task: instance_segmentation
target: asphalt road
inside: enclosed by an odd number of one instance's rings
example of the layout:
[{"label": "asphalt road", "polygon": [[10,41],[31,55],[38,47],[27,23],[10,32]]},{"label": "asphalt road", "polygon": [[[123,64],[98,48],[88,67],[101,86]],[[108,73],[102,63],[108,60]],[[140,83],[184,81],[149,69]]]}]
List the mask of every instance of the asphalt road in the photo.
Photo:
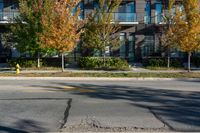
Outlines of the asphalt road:
[{"label": "asphalt road", "polygon": [[89,81],[41,80],[0,80],[0,132],[12,133],[19,132],[40,132],[53,131],[73,131],[73,127],[75,131],[81,131],[81,125],[86,124],[93,126],[107,129],[110,128],[120,128],[118,127],[128,128],[154,130],[158,129],[162,130],[185,131],[200,131],[200,81],[188,81],[184,80],[174,81],[139,81],[135,80],[131,81]]}]

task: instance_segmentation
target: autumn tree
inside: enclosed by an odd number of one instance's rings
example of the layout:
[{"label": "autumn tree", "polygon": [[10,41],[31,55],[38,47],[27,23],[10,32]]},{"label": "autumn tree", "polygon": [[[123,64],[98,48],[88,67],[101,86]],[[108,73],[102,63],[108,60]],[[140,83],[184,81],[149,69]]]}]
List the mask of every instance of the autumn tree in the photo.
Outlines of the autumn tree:
[{"label": "autumn tree", "polygon": [[80,12],[79,8],[76,12],[72,12],[77,6],[79,4],[80,0],[55,0],[52,4],[46,7],[47,9],[45,13],[43,13],[41,21],[43,28],[44,26],[43,33],[39,34],[41,42],[41,46],[44,48],[51,48],[55,49],[61,53],[62,55],[62,71],[64,71],[64,53],[72,51],[75,47],[79,39],[81,32],[80,28],[82,24],[82,20],[79,19]]},{"label": "autumn tree", "polygon": [[115,22],[113,14],[116,10],[121,2],[121,0],[114,0],[116,1],[110,0],[99,0],[98,2],[98,6],[92,13],[88,15],[88,19],[86,24],[85,27],[85,31],[82,38],[83,46],[81,47],[94,50],[95,49],[101,51],[102,55],[104,58],[105,61],[105,51],[107,46],[114,47],[118,45],[119,45],[119,40],[118,36],[115,35],[119,29],[120,28],[117,22]]},{"label": "autumn tree", "polygon": [[199,5],[199,1],[197,0],[183,0],[182,5],[183,5],[183,9],[181,10],[177,8],[176,11],[175,22],[173,25],[172,30],[173,36],[173,40],[178,47],[184,52],[187,52],[188,54],[188,71],[190,71],[191,67],[190,63],[191,53],[196,51],[200,49],[200,20]]},{"label": "autumn tree", "polygon": [[174,43],[173,39],[173,35],[172,26],[174,23],[174,18],[175,14],[174,10],[175,0],[170,0],[166,3],[164,3],[165,7],[164,5],[165,10],[163,16],[163,20],[165,24],[164,26],[163,26],[161,39],[162,45],[167,51],[167,66],[169,69],[170,65],[170,54],[171,48],[172,48]]},{"label": "autumn tree", "polygon": [[15,20],[15,24],[11,26],[11,29],[14,35],[13,35],[17,43],[17,44],[15,47],[22,53],[29,53],[29,55],[37,55],[38,67],[40,67],[40,55],[43,51],[45,53],[49,51],[49,49],[44,49],[40,47],[39,42],[40,42],[38,33],[39,34],[42,30],[42,26],[40,22],[43,11],[44,13],[44,9],[43,7],[51,0],[19,0],[19,9],[20,15]]}]

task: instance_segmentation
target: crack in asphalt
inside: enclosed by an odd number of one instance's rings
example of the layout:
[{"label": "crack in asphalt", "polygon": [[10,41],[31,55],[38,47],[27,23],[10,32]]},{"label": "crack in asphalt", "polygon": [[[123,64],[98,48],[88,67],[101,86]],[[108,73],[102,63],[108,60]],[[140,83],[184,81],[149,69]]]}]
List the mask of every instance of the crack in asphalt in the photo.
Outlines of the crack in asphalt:
[{"label": "crack in asphalt", "polygon": [[11,99],[0,99],[0,101],[21,101],[32,100],[36,100],[34,101],[39,100],[67,100],[67,106],[64,112],[64,117],[62,121],[59,123],[61,123],[61,127],[60,125],[59,129],[62,129],[66,123],[69,115],[69,111],[71,107],[72,99],[73,98],[13,98]]},{"label": "crack in asphalt", "polygon": [[86,119],[82,119],[80,123],[78,124],[73,125],[69,126],[66,126],[63,131],[63,132],[67,131],[65,132],[89,132],[87,131],[92,132],[133,132],[140,131],[138,132],[145,131],[152,131],[150,132],[155,131],[168,131],[167,129],[162,127],[163,128],[146,128],[131,126],[133,127],[118,127],[102,126],[100,122],[96,119],[91,117],[87,117]]},{"label": "crack in asphalt", "polygon": [[61,130],[67,122],[69,114],[69,111],[71,107],[72,99],[73,98],[70,98],[67,103],[67,107],[64,113],[64,117],[60,127]]},{"label": "crack in asphalt", "polygon": [[164,124],[164,127],[162,128],[166,128],[166,126],[169,130],[174,131],[175,130],[170,124],[165,121],[158,115],[151,109],[153,108],[148,107],[148,110],[152,113],[154,117],[162,123]]},{"label": "crack in asphalt", "polygon": [[175,131],[175,129],[167,122],[158,115],[153,111],[153,108],[158,107],[176,107],[174,106],[151,106],[145,105],[134,103],[132,103],[133,105],[139,107],[143,108],[148,109],[153,116],[164,125],[162,128],[166,128],[172,131]]}]

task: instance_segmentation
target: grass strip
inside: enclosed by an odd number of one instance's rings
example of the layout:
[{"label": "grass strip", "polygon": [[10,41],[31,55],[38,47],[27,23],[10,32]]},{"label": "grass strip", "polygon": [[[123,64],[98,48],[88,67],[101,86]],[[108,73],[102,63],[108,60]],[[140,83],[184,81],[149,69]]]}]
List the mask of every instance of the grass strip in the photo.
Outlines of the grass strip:
[{"label": "grass strip", "polygon": [[122,73],[124,72],[116,73],[105,72],[99,73],[91,72],[89,73],[85,72],[79,73],[81,72],[51,72],[49,73],[22,73],[17,75],[14,73],[0,73],[0,76],[3,77],[109,77],[126,78],[140,78],[138,77],[145,78],[200,78],[200,73],[190,72],[191,73],[186,72],[182,72],[164,73],[132,73],[134,72]]}]

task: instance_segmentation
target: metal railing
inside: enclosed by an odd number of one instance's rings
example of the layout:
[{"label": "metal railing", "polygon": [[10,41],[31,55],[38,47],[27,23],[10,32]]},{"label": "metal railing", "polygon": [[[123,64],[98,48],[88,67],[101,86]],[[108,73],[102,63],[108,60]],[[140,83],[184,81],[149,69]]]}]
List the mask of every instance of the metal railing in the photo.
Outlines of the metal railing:
[{"label": "metal railing", "polygon": [[136,13],[124,13],[117,12],[113,13],[113,18],[115,22],[137,22],[137,17]]},{"label": "metal railing", "polygon": [[10,11],[8,12],[4,11],[0,11],[0,21],[13,21],[18,15],[19,17],[19,12],[17,11]]}]

